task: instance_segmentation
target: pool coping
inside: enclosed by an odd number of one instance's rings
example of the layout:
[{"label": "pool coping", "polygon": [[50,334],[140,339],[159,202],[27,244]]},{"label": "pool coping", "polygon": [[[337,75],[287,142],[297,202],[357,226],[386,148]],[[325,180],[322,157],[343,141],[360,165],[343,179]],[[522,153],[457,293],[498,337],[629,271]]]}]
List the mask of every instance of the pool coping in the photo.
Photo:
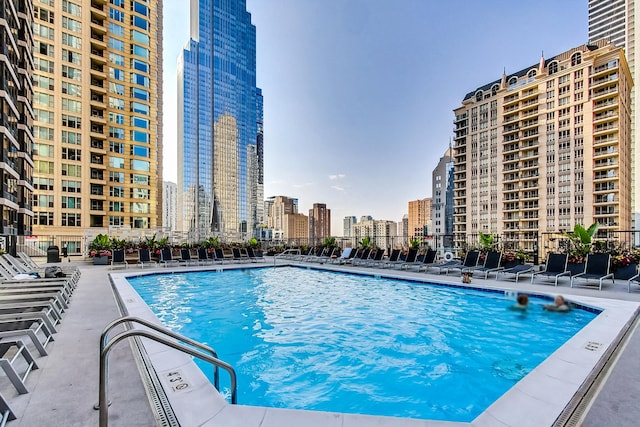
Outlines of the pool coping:
[{"label": "pool coping", "polygon": [[[147,339],[143,339],[144,347],[176,417],[181,425],[198,426],[233,426],[254,427],[298,426],[304,423],[305,427],[361,427],[374,425],[383,427],[408,426],[531,426],[552,425],[562,414],[584,385],[592,381],[593,371],[618,342],[620,333],[627,329],[639,310],[640,303],[636,302],[585,296],[571,295],[571,301],[583,306],[602,309],[598,316],[492,404],[471,422],[458,422],[402,418],[250,406],[228,404],[188,355]],[[114,272],[110,273],[113,287],[128,315],[135,316],[160,324],[158,319],[125,279],[135,276],[162,273],[168,274],[192,271],[257,268],[271,267],[264,264],[238,264],[223,266],[204,266],[189,268],[184,267]],[[462,285],[446,280],[436,280],[431,276],[420,277],[404,275],[402,271],[384,271],[369,269],[342,268],[331,265],[310,265],[298,263],[283,263],[276,266],[293,266],[367,275],[483,290],[494,292],[498,290],[515,291],[507,282],[499,282],[499,286]],[[554,293],[531,291],[530,295],[552,298]],[[178,388],[175,382],[176,374],[181,379]]]}]

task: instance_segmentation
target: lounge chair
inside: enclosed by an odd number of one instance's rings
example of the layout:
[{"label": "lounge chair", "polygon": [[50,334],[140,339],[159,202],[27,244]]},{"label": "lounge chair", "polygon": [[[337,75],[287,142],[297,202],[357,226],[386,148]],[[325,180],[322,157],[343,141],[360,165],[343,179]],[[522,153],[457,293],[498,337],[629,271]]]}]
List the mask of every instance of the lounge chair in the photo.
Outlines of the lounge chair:
[{"label": "lounge chair", "polygon": [[321,247],[317,247],[309,256],[305,258],[305,261],[310,262],[314,262],[319,260],[331,249],[329,248]]},{"label": "lounge chair", "polygon": [[16,417],[3,395],[0,392],[0,427],[5,427],[7,421],[12,421],[16,419]]},{"label": "lounge chair", "polygon": [[188,248],[181,248],[180,251],[181,257],[178,261],[186,266],[193,265],[197,265],[198,261],[197,260],[192,258],[191,255],[191,250]]},{"label": "lounge chair", "polygon": [[124,249],[114,249],[112,252],[112,257],[111,262],[110,269],[113,269],[117,267],[121,267],[128,268],[128,263],[127,265],[125,251]]},{"label": "lounge chair", "polygon": [[627,279],[627,285],[629,294],[630,293],[631,287],[631,285],[635,283],[640,285],[640,274],[637,274]]},{"label": "lounge chair", "polygon": [[242,253],[242,251],[238,248],[232,248],[233,257],[233,261],[238,262],[244,263],[249,261],[248,255]]},{"label": "lounge chair", "polygon": [[596,254],[588,254],[586,258],[585,267],[585,271],[571,276],[570,285],[572,288],[576,279],[584,279],[588,283],[589,279],[598,280],[599,284],[599,290],[602,290],[602,281],[606,279],[611,279],[613,283],[615,283],[614,274],[610,272],[610,254],[606,253],[598,253]]},{"label": "lounge chair", "polygon": [[462,262],[458,261],[454,261],[448,262],[434,266],[439,269],[439,275],[444,270],[446,275],[448,275],[450,271],[458,270],[462,272],[473,267],[477,266],[478,261],[480,256],[480,251],[471,250],[466,253],[464,260]]},{"label": "lounge chair", "polygon": [[497,251],[489,251],[485,257],[484,264],[480,266],[471,267],[463,270],[463,272],[469,272],[473,274],[474,272],[484,273],[484,278],[487,279],[489,273],[498,271],[503,269],[500,265],[502,257],[502,253]]},{"label": "lounge chair", "polygon": [[545,269],[537,272],[533,272],[531,276],[531,283],[533,284],[536,277],[539,276],[543,276],[550,277],[554,278],[554,284],[557,288],[558,278],[564,276],[570,276],[571,272],[567,268],[567,264],[568,258],[567,254],[548,253],[545,265]]},{"label": "lounge chair", "polygon": [[165,248],[161,249],[160,257],[160,261],[159,262],[165,266],[163,267],[167,267],[170,265],[177,265],[179,264],[178,260],[174,259],[172,253],[172,249],[170,248]]},{"label": "lounge chair", "polygon": [[505,268],[501,270],[496,271],[496,278],[497,280],[499,275],[506,274],[513,275],[517,283],[520,275],[525,274],[534,273],[534,266],[526,264],[518,264],[511,267]]},{"label": "lounge chair", "polygon": [[[19,274],[28,274],[40,276],[40,278],[44,278],[47,269],[52,267],[42,267],[36,266],[34,267],[25,263],[22,259],[18,259],[9,254],[3,254],[0,258],[4,263],[5,268],[15,271]],[[62,267],[56,266],[58,268],[62,271],[66,278],[75,283],[79,280],[81,273],[77,267],[68,267],[63,265]]]},{"label": "lounge chair", "polygon": [[147,265],[151,265],[156,266],[158,262],[152,261],[151,256],[150,249],[146,248],[142,249],[138,249],[138,260],[137,265],[138,265],[142,268],[143,268]]},{"label": "lounge chair", "polygon": [[[38,367],[33,357],[24,343],[20,340],[14,340],[10,341],[0,341],[0,366],[14,386],[19,394],[27,394],[28,390],[25,384],[26,379],[30,372]],[[22,356],[26,364],[26,368],[23,364],[17,363],[18,356]],[[23,372],[19,375],[14,364],[18,365],[22,368]]]},{"label": "lounge chair", "polygon": [[330,260],[331,263],[338,264],[342,264],[348,260],[352,254],[352,252],[354,252],[352,248],[348,247],[344,249],[343,249],[341,254],[337,257]]},{"label": "lounge chair", "polygon": [[387,260],[385,260],[382,264],[382,268],[385,268],[390,267],[395,264],[399,262],[401,253],[401,249],[393,249]]},{"label": "lounge chair", "polygon": [[354,259],[361,258],[362,254],[363,253],[365,249],[361,248],[352,248],[351,253],[350,253],[348,258],[339,264],[352,264]]},{"label": "lounge chair", "polygon": [[39,317],[27,319],[23,318],[19,320],[0,320],[0,341],[8,338],[23,337],[28,338],[41,356],[45,356],[49,354],[45,348],[48,343],[53,340],[53,331],[49,330],[47,324]]},{"label": "lounge chair", "polygon": [[401,269],[407,268],[407,267],[416,263],[417,261],[418,253],[418,249],[412,248],[410,248],[406,255],[405,259],[395,264],[395,266],[400,268]]},{"label": "lounge chair", "polygon": [[60,283],[62,282],[67,283],[68,287],[71,291],[77,286],[77,281],[72,277],[37,277],[29,273],[20,272],[14,269],[4,256],[0,256],[0,282],[5,283],[27,283],[31,284],[40,283]]},{"label": "lounge chair", "polygon": [[428,249],[424,256],[422,260],[422,263],[418,265],[417,272],[425,271],[425,272],[429,269],[437,265],[435,261],[436,261],[437,252],[435,250],[429,249]]},{"label": "lounge chair", "polygon": [[198,256],[196,262],[200,265],[209,265],[213,264],[214,260],[214,259],[209,256],[209,253],[207,249],[203,247],[199,247],[197,251]]},{"label": "lounge chair", "polygon": [[221,248],[217,248],[214,250],[215,258],[215,262],[220,263],[226,263],[232,260],[233,260],[233,256],[229,257],[225,255],[224,250]]},{"label": "lounge chair", "polygon": [[385,251],[384,249],[378,249],[372,257],[366,262],[363,265],[367,267],[374,267],[382,264]]},{"label": "lounge chair", "polygon": [[[43,271],[46,266],[41,266],[36,263],[31,257],[24,252],[17,252],[18,257],[22,261],[24,265],[32,271]],[[69,278],[69,276],[74,277],[75,275],[80,276],[80,270],[77,266],[69,265],[62,263],[61,268],[65,273]],[[8,254],[5,254],[6,257]]]},{"label": "lounge chair", "polygon": [[[49,320],[50,326],[56,325],[60,323],[62,319],[62,313],[56,305],[51,301],[39,303],[27,302],[2,302],[0,299],[0,319],[7,315],[7,318],[13,318],[10,316],[33,315],[39,315],[46,316]],[[50,330],[55,329],[51,327]]]},{"label": "lounge chair", "polygon": [[367,262],[368,262],[369,258],[370,255],[372,250],[370,248],[366,248],[360,253],[360,257],[357,257],[357,256],[353,258],[351,264],[355,266],[363,264]]}]

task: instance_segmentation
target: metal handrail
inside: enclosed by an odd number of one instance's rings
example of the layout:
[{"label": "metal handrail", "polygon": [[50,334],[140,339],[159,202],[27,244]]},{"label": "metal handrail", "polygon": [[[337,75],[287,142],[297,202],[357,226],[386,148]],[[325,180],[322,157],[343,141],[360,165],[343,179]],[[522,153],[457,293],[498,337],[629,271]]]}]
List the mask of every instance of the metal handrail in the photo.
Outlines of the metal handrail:
[{"label": "metal handrail", "polygon": [[150,323],[142,319],[131,316],[126,316],[111,323],[106,327],[101,336],[100,347],[99,401],[94,407],[94,409],[99,409],[99,427],[108,427],[108,408],[110,404],[108,401],[108,357],[112,348],[121,341],[132,336],[141,336],[166,345],[173,348],[210,363],[216,368],[216,373],[218,367],[225,369],[230,374],[231,404],[237,404],[237,388],[236,373],[232,366],[216,357],[175,341],[166,338],[161,335],[146,330],[138,329],[130,329],[122,332],[114,336],[111,340],[107,342],[108,332],[115,326],[121,323],[131,321],[137,322],[150,327],[171,337],[186,342],[192,342],[199,347],[204,349],[208,352],[214,351],[206,346],[166,329]]}]

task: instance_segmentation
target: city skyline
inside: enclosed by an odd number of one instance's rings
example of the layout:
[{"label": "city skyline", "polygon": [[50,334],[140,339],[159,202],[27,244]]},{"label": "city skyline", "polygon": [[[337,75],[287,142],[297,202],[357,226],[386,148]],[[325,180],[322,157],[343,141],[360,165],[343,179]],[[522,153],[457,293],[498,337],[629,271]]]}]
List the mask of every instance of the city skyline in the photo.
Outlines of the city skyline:
[{"label": "city skyline", "polygon": [[[247,0],[247,8],[257,29],[257,85],[262,88],[265,98],[265,197],[281,195],[298,198],[302,213],[316,203],[325,203],[333,212],[332,229],[341,230],[343,217],[369,215],[377,219],[400,221],[409,201],[431,196],[431,173],[453,137],[453,112],[466,93],[484,82],[500,78],[502,71],[515,72],[540,57],[543,51],[548,57],[587,42],[587,6],[583,1],[520,3],[513,4],[503,1],[438,3],[411,1],[390,5],[385,2],[334,0],[322,3],[279,0],[264,2]],[[175,109],[175,81],[175,60],[188,35],[188,14],[181,2],[165,1],[165,43],[165,159],[174,158],[176,132],[170,128]],[[170,162],[166,160],[164,180],[175,181]],[[499,21],[500,32],[494,31]]]}]

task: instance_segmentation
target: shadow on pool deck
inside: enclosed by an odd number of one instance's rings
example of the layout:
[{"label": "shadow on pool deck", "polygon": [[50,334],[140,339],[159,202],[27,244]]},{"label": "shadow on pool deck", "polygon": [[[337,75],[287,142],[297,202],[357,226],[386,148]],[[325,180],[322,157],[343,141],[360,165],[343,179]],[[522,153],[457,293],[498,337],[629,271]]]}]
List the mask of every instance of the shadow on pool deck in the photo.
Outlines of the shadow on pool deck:
[{"label": "shadow on pool deck", "polygon": [[[25,426],[98,426],[98,411],[92,409],[98,398],[98,370],[99,337],[105,325],[120,316],[108,278],[109,268],[78,263],[83,275],[53,342],[48,347],[49,355],[35,359],[41,369],[33,371],[25,381],[30,393],[19,396],[4,376],[0,385],[0,389],[18,418],[8,423],[8,427]],[[636,402],[640,392],[640,370],[637,365],[640,358],[640,333],[636,328],[585,417],[582,425],[592,427],[607,425],[624,426],[635,426],[640,416],[640,405]],[[109,378],[111,406],[109,410],[109,426],[155,426],[157,422],[144,388],[132,351],[127,343],[120,343],[111,353]],[[513,282],[476,279],[473,284],[480,286],[493,286],[553,294],[584,295],[635,301],[640,301],[640,286],[628,294],[622,282],[602,289],[570,288],[567,280],[557,287],[541,284],[532,285],[524,278],[517,284]],[[402,272],[413,277],[430,277],[442,279],[446,276]],[[447,280],[458,281],[453,275]]]}]

